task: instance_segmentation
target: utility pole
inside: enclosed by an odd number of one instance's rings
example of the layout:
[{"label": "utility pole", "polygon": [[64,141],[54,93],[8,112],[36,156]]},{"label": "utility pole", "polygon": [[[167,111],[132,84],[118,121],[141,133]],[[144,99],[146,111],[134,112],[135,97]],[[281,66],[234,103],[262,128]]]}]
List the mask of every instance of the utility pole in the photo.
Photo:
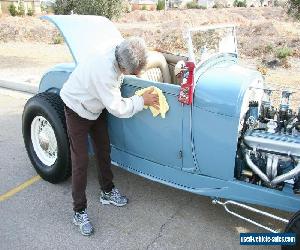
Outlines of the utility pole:
[{"label": "utility pole", "polygon": [[167,4],[168,0],[166,0],[164,1],[165,5],[164,10],[164,14],[166,14],[167,6]]}]

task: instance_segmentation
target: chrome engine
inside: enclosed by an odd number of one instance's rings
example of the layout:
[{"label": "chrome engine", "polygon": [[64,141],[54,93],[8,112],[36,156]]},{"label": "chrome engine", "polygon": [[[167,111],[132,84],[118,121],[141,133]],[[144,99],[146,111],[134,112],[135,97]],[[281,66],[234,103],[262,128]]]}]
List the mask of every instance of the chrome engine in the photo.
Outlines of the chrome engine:
[{"label": "chrome engine", "polygon": [[300,193],[300,105],[297,111],[291,110],[291,100],[292,92],[285,90],[281,92],[281,103],[277,109],[272,105],[271,96],[275,90],[269,89],[263,89],[263,93],[260,100],[249,100],[247,109],[241,121],[242,126],[238,143],[238,147],[236,159],[235,178],[251,183],[281,190],[286,184],[293,185],[294,193]]}]

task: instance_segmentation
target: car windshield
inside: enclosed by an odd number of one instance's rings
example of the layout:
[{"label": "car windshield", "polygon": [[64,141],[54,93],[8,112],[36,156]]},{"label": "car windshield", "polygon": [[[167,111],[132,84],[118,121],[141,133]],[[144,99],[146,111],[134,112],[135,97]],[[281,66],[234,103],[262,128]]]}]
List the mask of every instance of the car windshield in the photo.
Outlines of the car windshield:
[{"label": "car windshield", "polygon": [[232,53],[237,54],[237,47],[235,27],[234,25],[219,25],[215,26],[205,26],[198,28],[189,29],[185,34],[185,38],[188,40],[189,59],[194,62],[198,66],[212,57],[218,54],[225,53]]}]

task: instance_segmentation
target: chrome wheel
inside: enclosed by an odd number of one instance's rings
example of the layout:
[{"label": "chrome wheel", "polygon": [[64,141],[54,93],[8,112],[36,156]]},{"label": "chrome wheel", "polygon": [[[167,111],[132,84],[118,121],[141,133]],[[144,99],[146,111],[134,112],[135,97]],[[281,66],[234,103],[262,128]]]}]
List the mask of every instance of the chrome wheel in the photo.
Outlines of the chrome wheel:
[{"label": "chrome wheel", "polygon": [[57,142],[54,130],[48,120],[46,119],[42,116],[37,116],[32,120],[31,127],[31,139],[34,150],[36,154],[42,163],[49,167],[53,165],[55,162],[57,158]]}]

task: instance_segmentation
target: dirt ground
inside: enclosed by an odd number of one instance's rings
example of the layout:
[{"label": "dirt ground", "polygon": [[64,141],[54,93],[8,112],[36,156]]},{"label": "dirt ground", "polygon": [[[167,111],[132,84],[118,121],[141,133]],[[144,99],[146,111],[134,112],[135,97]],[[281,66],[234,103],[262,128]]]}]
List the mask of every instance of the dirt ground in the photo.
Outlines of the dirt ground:
[{"label": "dirt ground", "polygon": [[72,58],[68,48],[65,44],[53,44],[30,42],[0,42],[0,79],[9,81],[18,82],[23,82],[32,84],[37,85],[43,74],[51,67],[59,63],[72,62]]},{"label": "dirt ground", "polygon": [[[252,68],[263,67],[267,72],[265,81],[283,87],[291,87],[299,90],[300,72],[300,22],[296,22],[286,14],[285,10],[280,7],[275,8],[265,7],[263,8],[233,8],[198,10],[170,10],[165,13],[161,11],[136,11],[126,14],[118,20],[114,21],[124,37],[133,36],[143,37],[149,47],[175,53],[182,53],[185,49],[185,44],[182,38],[182,32],[187,27],[196,27],[202,25],[221,23],[234,23],[238,25],[237,33],[240,62],[244,65]],[[24,18],[7,16],[1,16],[0,21],[0,79],[38,84],[39,80],[44,72],[57,63],[71,62],[72,58],[65,44],[54,44],[59,34],[58,30],[51,24],[36,17],[28,17]],[[274,68],[268,68],[261,62],[276,59],[276,50],[283,47],[290,47],[294,53],[288,59],[287,69],[281,66]]]}]

